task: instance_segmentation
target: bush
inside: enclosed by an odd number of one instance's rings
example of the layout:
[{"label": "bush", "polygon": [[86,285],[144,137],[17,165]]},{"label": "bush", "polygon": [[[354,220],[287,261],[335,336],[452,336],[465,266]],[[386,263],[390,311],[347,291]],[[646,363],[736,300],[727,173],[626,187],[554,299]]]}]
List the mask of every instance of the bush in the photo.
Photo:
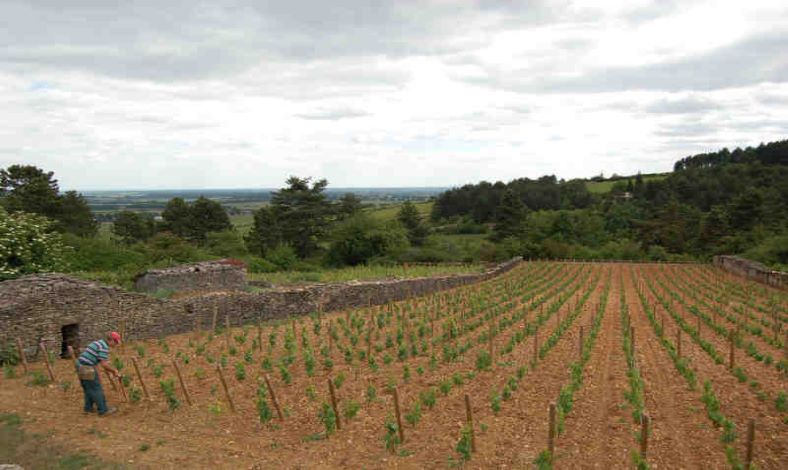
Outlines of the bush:
[{"label": "bush", "polygon": [[44,217],[20,212],[9,215],[0,207],[0,280],[11,279],[30,273],[58,271],[66,267],[65,250],[60,234],[51,232],[52,223]]},{"label": "bush", "polygon": [[268,252],[266,256],[266,260],[277,267],[280,270],[292,270],[298,260],[295,250],[288,245],[279,245]]},{"label": "bush", "polygon": [[334,266],[365,264],[375,259],[394,258],[404,251],[408,245],[407,235],[400,225],[393,223],[384,223],[364,214],[359,214],[344,221],[337,226],[332,235],[332,241],[327,256],[327,263]]},{"label": "bush", "polygon": [[256,257],[246,258],[247,268],[250,273],[270,273],[278,271],[278,267],[271,262],[263,258]]},{"label": "bush", "polygon": [[248,251],[240,234],[234,230],[228,230],[224,231],[207,233],[205,243],[205,250],[210,254],[224,258],[240,258],[248,255]]}]

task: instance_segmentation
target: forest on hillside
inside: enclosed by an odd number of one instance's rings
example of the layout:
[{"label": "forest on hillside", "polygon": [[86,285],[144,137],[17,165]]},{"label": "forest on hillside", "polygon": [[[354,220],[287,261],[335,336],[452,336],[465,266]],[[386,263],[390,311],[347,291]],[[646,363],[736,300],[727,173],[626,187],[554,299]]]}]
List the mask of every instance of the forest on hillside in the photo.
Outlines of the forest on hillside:
[{"label": "forest on hillside", "polygon": [[483,182],[449,190],[437,197],[432,212],[432,223],[487,224],[492,227],[492,238],[502,244],[505,250],[529,257],[567,258],[682,259],[705,259],[716,254],[741,254],[774,266],[786,266],[788,258],[788,140],[728,151],[728,149],[687,157],[676,162],[674,171],[663,178],[645,180],[641,175],[617,180],[609,193],[602,195],[590,194],[583,180],[562,181],[551,175],[534,180],[523,178],[497,183]]},{"label": "forest on hillside", "polygon": [[[123,210],[112,213],[112,224],[99,223],[83,195],[73,191],[61,192],[53,173],[32,166],[14,165],[0,171],[0,279],[41,271],[64,271],[127,286],[135,275],[149,268],[223,257],[243,259],[254,274],[282,271],[314,272],[344,266],[425,262],[463,262],[496,261],[516,256],[559,259],[706,260],[716,254],[739,254],[783,270],[788,264],[788,140],[755,147],[707,153],[680,159],[668,175],[616,177],[607,193],[589,192],[589,180],[560,180],[554,176],[467,185],[442,192],[432,202],[416,204],[408,201],[381,212],[372,210],[353,192],[334,199],[327,196],[328,181],[291,176],[282,188],[271,193],[270,202],[255,209],[248,227],[238,229],[222,203],[202,196],[190,201],[176,196],[167,201],[158,218],[148,211]],[[431,207],[428,217],[423,209]]]}]

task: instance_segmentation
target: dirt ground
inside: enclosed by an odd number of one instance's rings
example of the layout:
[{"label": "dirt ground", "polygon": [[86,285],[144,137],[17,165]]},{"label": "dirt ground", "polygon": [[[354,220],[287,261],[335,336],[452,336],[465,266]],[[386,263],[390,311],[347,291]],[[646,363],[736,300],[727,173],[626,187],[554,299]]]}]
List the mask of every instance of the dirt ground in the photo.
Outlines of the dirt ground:
[{"label": "dirt ground", "polygon": [[[711,299],[708,308],[674,285],[687,286],[692,292],[762,307],[779,299],[772,321],[784,322],[786,294],[740,282],[706,267],[653,264],[555,263],[533,262],[487,282],[393,304],[267,324],[239,326],[211,335],[203,331],[125,345],[111,352],[122,361],[128,395],[142,392],[131,359],[136,359],[151,397],[130,403],[104,379],[104,390],[118,413],[105,418],[82,412],[82,394],[70,360],[55,360],[55,382],[38,386],[16,366],[14,378],[0,378],[0,412],[18,414],[26,431],[47,434],[54,443],[137,468],[530,468],[548,445],[548,406],[558,401],[561,389],[572,380],[570,366],[580,358],[580,327],[589,352],[562,431],[556,438],[553,468],[631,468],[640,448],[641,426],[632,416],[630,372],[624,352],[624,330],[631,326],[635,339],[635,365],[643,383],[642,399],[651,424],[645,460],[651,468],[731,468],[731,459],[745,461],[748,420],[755,419],[754,463],[761,469],[788,468],[788,412],[777,404],[786,387],[786,373],[737,351],[736,360],[749,380],[741,383],[725,363],[717,363],[686,331],[681,352],[697,381],[693,389],[675,367],[666,343],[674,346],[679,322],[658,303],[673,292],[714,319]],[[719,403],[718,412],[735,424],[735,439],[724,443],[702,400],[706,380],[710,381]],[[466,462],[456,448],[466,421],[465,395],[472,405],[476,450]],[[320,417],[323,406],[331,403],[328,382],[334,381],[341,428],[327,435]],[[385,422],[396,423],[393,391],[396,386],[402,416],[404,441],[387,450]],[[701,335],[727,358],[726,340],[704,323]],[[751,334],[758,349],[784,361],[785,350]],[[172,379],[179,406],[171,412],[159,381]],[[696,325],[695,314],[686,305],[667,303],[687,325]],[[272,420],[262,424],[255,401],[261,393],[274,414]],[[215,367],[224,361],[222,370],[236,409],[231,410]],[[280,422],[263,379],[267,374],[284,416]],[[176,360],[193,403],[188,406],[172,363]],[[662,338],[646,313],[654,307],[666,333]],[[492,347],[492,366],[479,366],[479,361]],[[44,362],[29,364],[39,374],[47,374]],[[624,325],[621,297],[631,320]],[[592,343],[587,341],[596,321],[599,325]],[[715,318],[725,328],[733,327],[730,320]],[[427,406],[429,393],[434,392],[434,407]],[[315,359],[311,374],[307,364],[309,355]],[[368,352],[376,359],[373,367],[367,360]]]}]

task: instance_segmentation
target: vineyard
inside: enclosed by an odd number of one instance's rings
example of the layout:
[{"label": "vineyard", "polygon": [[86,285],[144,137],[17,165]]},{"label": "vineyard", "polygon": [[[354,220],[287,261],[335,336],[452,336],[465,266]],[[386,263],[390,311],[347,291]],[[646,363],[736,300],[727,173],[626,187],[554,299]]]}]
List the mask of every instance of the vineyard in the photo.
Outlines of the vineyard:
[{"label": "vineyard", "polygon": [[82,394],[70,361],[50,358],[51,372],[44,361],[5,367],[0,389],[0,411],[21,415],[27,430],[51,432],[55,439],[111,461],[140,467],[227,468],[448,468],[466,466],[474,468],[745,468],[776,469],[788,466],[788,362],[784,324],[788,321],[785,293],[738,279],[705,265],[528,262],[487,282],[390,304],[250,325],[232,325],[232,318],[214,318],[214,325],[197,325],[191,333],[148,341],[130,342],[112,352],[113,363],[124,374],[121,382],[102,377],[107,398],[121,410],[107,419],[81,413]]}]

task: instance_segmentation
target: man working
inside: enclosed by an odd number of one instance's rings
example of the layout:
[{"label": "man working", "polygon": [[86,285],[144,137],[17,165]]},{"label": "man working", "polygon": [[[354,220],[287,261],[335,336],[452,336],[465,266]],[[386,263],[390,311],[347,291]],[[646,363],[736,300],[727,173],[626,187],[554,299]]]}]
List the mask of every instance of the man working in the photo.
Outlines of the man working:
[{"label": "man working", "polygon": [[92,412],[95,403],[99,415],[104,416],[115,412],[117,408],[108,408],[103,390],[99,379],[98,366],[107,371],[112,377],[120,377],[119,371],[109,364],[109,353],[110,345],[115,346],[121,343],[121,335],[116,332],[111,332],[106,339],[101,339],[91,342],[80,355],[77,361],[77,371],[84,394],[84,411],[88,413]]}]

